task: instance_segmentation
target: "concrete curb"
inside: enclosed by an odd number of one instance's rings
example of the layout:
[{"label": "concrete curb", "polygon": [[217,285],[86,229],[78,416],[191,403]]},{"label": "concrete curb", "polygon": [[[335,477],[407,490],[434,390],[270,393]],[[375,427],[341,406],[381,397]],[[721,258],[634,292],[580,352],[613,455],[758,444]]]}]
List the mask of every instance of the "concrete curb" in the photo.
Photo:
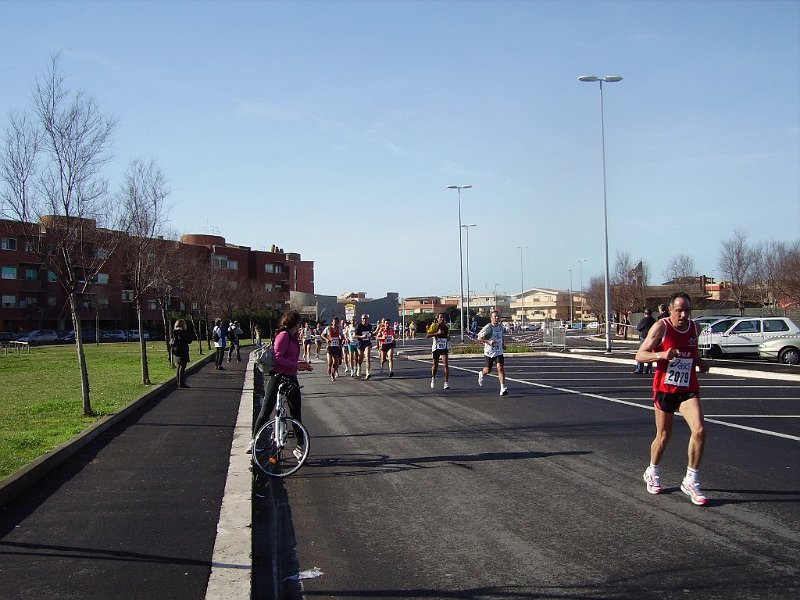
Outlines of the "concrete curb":
[{"label": "concrete curb", "polygon": [[[41,480],[50,472],[62,464],[101,435],[146,405],[152,400],[164,392],[166,388],[175,385],[175,379],[170,380],[158,385],[120,409],[117,413],[103,418],[76,436],[36,459],[28,465],[4,479],[0,484],[0,507],[4,506]],[[211,354],[195,362],[187,369],[187,373],[193,373],[215,357]]]},{"label": "concrete curb", "polygon": [[233,437],[229,464],[212,559],[212,567],[205,596],[206,600],[244,600],[251,598],[252,570],[252,487],[251,456],[246,450],[252,438],[254,379],[254,368],[255,362],[251,353],[245,375],[238,415]]}]

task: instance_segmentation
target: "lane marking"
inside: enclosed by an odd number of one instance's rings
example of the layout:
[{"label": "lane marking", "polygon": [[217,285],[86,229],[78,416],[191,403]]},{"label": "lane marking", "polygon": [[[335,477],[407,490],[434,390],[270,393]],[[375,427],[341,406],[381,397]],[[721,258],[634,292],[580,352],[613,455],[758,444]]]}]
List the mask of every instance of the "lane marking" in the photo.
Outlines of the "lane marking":
[{"label": "lane marking", "polygon": [[[639,403],[606,396],[601,394],[589,393],[571,389],[517,379],[506,376],[506,380],[521,384],[558,391],[565,393],[598,399],[614,403],[651,411],[656,409],[651,405],[643,405]],[[800,441],[800,436],[796,436],[742,425],[718,420],[706,417],[705,421],[730,428],[745,430],[752,432],[794,441]],[[462,367],[457,366],[450,364],[451,369],[462,371],[477,375],[477,371]],[[429,364],[431,360],[427,360],[409,357],[409,360]],[[495,374],[487,376],[497,379]],[[675,414],[681,416],[679,411]]]}]

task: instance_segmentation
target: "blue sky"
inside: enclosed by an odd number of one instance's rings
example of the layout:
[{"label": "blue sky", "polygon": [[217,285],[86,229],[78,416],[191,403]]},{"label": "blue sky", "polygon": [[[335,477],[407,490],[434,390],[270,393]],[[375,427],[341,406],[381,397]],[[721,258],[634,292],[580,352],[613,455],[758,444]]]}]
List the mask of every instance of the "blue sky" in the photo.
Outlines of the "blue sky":
[{"label": "blue sky", "polygon": [[171,190],[171,228],[176,234],[214,232],[235,243],[267,250],[273,243],[316,262],[316,290],[329,295],[356,289],[378,297],[392,290],[403,296],[459,293],[458,196],[447,184],[473,184],[462,195],[462,222],[478,225],[469,231],[470,287],[475,293],[520,291],[520,245],[524,245],[524,287],[569,287],[579,288],[577,258],[583,258],[583,283],[603,272],[602,184],[599,85],[578,82],[579,74],[620,74],[625,80],[604,86],[610,262],[620,250],[647,262],[655,284],[675,254],[693,255],[698,270],[710,275],[718,266],[721,241],[740,228],[752,243],[800,239],[800,4],[797,0],[560,2],[531,1],[105,2],[0,2],[0,114],[4,130],[9,111],[29,107],[33,86],[54,52],[62,51],[62,72],[69,86],[89,92],[118,123],[107,177],[115,184],[131,159],[154,159],[166,173]]}]

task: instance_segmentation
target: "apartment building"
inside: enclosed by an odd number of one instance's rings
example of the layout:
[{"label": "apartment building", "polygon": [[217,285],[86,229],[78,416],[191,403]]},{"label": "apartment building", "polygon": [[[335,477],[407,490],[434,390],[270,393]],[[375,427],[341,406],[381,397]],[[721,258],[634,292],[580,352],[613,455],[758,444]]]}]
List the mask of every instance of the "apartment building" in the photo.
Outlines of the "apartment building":
[{"label": "apartment building", "polygon": [[[54,275],[33,250],[33,245],[28,238],[33,230],[45,237],[51,220],[44,220],[35,230],[30,224],[0,219],[0,331],[24,331],[37,328],[72,329],[72,320],[66,294]],[[314,292],[314,262],[302,260],[300,254],[285,251],[273,245],[269,252],[229,243],[221,236],[191,234],[182,236],[180,241],[158,239],[157,244],[169,245],[168,251],[190,256],[214,266],[229,283],[227,287],[235,305],[235,298],[242,285],[253,284],[264,291],[264,308],[281,309],[288,304],[290,291]],[[128,329],[136,325],[136,316],[131,304],[131,293],[119,260],[110,255],[103,267],[79,299],[80,316],[83,326],[98,323],[101,329]],[[141,309],[146,326],[160,324],[160,308],[155,298],[146,298]],[[170,300],[170,309],[185,312],[179,289]]]}]

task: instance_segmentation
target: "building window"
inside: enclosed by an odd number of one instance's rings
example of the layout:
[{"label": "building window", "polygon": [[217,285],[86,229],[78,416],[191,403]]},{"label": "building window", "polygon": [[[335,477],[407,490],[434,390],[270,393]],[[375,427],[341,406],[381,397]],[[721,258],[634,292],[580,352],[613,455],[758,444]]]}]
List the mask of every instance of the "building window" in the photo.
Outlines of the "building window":
[{"label": "building window", "polygon": [[151,310],[157,310],[158,308],[158,304],[156,300],[154,300],[150,299],[149,301],[148,299],[148,309]]},{"label": "building window", "polygon": [[265,291],[270,292],[274,291],[273,290],[273,284],[269,283],[265,283],[267,284],[264,284]]},{"label": "building window", "polygon": [[270,273],[283,273],[283,265],[279,264],[276,264],[269,263],[265,264],[265,272]]},{"label": "building window", "polygon": [[99,297],[98,300],[98,306],[102,309],[108,309],[110,302],[108,298],[103,297]]},{"label": "building window", "polygon": [[26,268],[24,274],[25,280],[32,281],[36,281],[38,278],[38,269],[30,268]]},{"label": "building window", "polygon": [[96,248],[94,254],[95,254],[95,258],[102,260],[108,259],[109,257],[109,253],[107,249],[101,247],[97,247],[99,248]]},{"label": "building window", "polygon": [[57,277],[53,271],[48,271],[47,275],[47,279],[49,283],[53,283],[57,281]]},{"label": "building window", "polygon": [[47,305],[52,308],[57,306],[57,297],[53,296],[49,296],[47,300]]},{"label": "building window", "polygon": [[1,275],[2,279],[17,279],[17,268],[13,266],[3,266]]},{"label": "building window", "polygon": [[17,303],[16,296],[10,295],[2,295],[2,308],[15,308]]},{"label": "building window", "polygon": [[98,284],[107,285],[109,282],[109,275],[106,273],[98,273],[97,276],[97,282]]},{"label": "building window", "polygon": [[27,296],[19,298],[19,307],[24,308],[29,306],[32,307],[37,305],[38,301],[37,297],[33,296]]},{"label": "building window", "polygon": [[238,261],[232,260],[228,260],[228,266],[227,268],[231,270],[238,270]]},{"label": "building window", "polygon": [[17,251],[17,242],[16,238],[0,238],[0,249],[4,250],[8,250]]}]

